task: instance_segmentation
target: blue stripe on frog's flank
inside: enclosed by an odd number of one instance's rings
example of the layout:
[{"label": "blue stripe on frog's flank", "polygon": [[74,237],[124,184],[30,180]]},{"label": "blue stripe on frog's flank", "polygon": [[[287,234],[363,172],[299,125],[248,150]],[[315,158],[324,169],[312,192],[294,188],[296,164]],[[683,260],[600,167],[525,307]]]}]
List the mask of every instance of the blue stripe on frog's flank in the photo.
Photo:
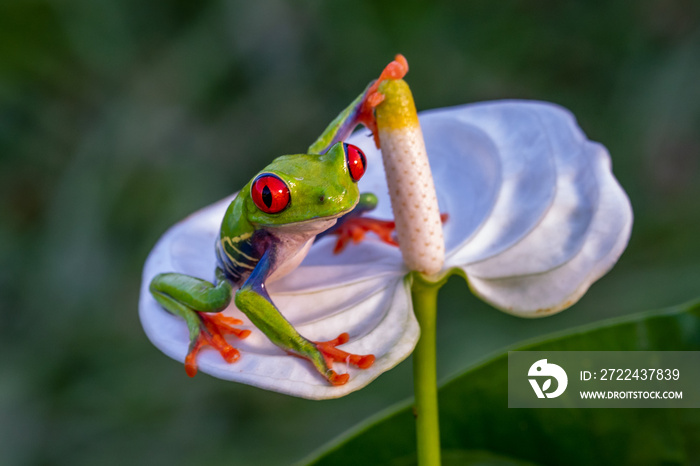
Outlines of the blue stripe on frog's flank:
[{"label": "blue stripe on frog's flank", "polygon": [[[259,261],[261,256],[260,246],[257,242],[260,238],[253,238],[260,235],[255,235],[251,233],[246,233],[236,237],[223,237],[216,240],[216,252],[218,261],[221,267],[230,278],[236,283],[240,283],[252,272]],[[258,247],[253,245],[258,244]]]}]

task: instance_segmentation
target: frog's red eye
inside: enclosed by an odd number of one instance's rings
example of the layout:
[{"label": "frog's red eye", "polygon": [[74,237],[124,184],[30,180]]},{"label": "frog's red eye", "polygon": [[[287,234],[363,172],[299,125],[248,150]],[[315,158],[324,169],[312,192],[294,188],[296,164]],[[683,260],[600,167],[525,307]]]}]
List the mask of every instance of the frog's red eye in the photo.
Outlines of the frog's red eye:
[{"label": "frog's red eye", "polygon": [[356,146],[350,144],[344,143],[344,148],[347,162],[351,177],[355,182],[359,181],[365,173],[366,167],[366,158],[363,152]]},{"label": "frog's red eye", "polygon": [[251,196],[256,206],[265,213],[272,214],[278,213],[285,209],[290,204],[290,194],[289,189],[285,182],[277,176],[272,174],[261,174],[253,182],[251,188]]}]

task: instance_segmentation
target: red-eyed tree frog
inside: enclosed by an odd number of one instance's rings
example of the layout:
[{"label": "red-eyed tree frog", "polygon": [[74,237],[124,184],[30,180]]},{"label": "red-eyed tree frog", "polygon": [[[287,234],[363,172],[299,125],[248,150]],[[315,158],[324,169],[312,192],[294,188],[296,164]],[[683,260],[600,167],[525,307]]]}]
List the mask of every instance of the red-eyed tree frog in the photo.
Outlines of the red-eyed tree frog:
[{"label": "red-eyed tree frog", "polygon": [[371,367],[375,356],[350,354],[335,347],[349,341],[346,332],[333,341],[313,342],[299,334],[279,311],[266,291],[266,282],[288,274],[301,263],[316,237],[334,230],[340,237],[337,249],[343,248],[348,239],[358,237],[357,229],[375,231],[386,241],[392,243],[391,234],[392,223],[357,217],[375,207],[377,198],[370,193],[360,194],[357,183],[366,170],[366,158],[360,149],[343,141],[360,122],[375,132],[374,109],[384,97],[377,92],[377,85],[384,79],[399,79],[407,72],[407,65],[400,55],[384,71],[377,82],[372,84],[343,111],[308,149],[307,154],[285,155],[277,158],[243,187],[226,211],[215,247],[218,263],[215,283],[178,273],[160,273],[151,281],[149,289],[153,296],[165,310],[184,319],[189,329],[190,347],[184,365],[189,376],[197,373],[196,356],[202,346],[208,344],[216,348],[228,362],[235,362],[241,354],[225,340],[224,335],[231,334],[244,339],[251,331],[231,327],[243,322],[220,314],[234,298],[236,305],[260,331],[276,345],[288,353],[307,359],[319,373],[335,386],[348,382],[349,374],[337,374],[331,367],[334,361],[350,363],[360,368]]}]

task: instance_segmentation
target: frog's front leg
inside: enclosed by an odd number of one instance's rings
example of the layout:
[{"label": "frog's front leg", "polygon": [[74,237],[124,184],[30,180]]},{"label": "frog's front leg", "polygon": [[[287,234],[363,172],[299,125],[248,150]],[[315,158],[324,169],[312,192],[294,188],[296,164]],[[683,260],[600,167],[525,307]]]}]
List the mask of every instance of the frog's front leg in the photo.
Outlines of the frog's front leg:
[{"label": "frog's front leg", "polygon": [[265,252],[249,277],[235,295],[235,304],[251,321],[260,330],[276,345],[289,353],[309,360],[318,372],[326,378],[332,385],[341,385],[346,383],[349,378],[349,374],[338,374],[332,370],[333,361],[347,362],[363,369],[371,366],[375,359],[373,355],[356,355],[345,352],[335,347],[348,341],[348,334],[344,333],[334,340],[327,342],[313,342],[303,337],[281,314],[272,301],[266,289],[265,280],[271,273],[271,267],[274,257],[274,249],[270,248]]},{"label": "frog's front leg", "polygon": [[362,124],[373,133],[375,144],[379,149],[379,142],[377,128],[374,113],[375,107],[383,101],[384,97],[378,90],[379,83],[387,79],[401,79],[408,72],[408,65],[405,58],[399,54],[395,59],[385,67],[377,80],[373,82],[346,108],[332,121],[314,143],[306,150],[310,154],[320,154],[324,153],[337,142],[343,141],[350,135],[357,125]]},{"label": "frog's front leg", "polygon": [[337,254],[344,250],[350,242],[357,243],[361,242],[367,232],[374,232],[383,242],[395,246],[399,246],[393,235],[395,228],[395,221],[382,220],[369,217],[364,217],[363,214],[372,211],[376,206],[378,201],[376,196],[371,193],[362,193],[359,202],[353,210],[338,219],[335,225],[317,236],[319,238],[328,235],[333,235],[337,236],[335,247],[333,252]]},{"label": "frog's front leg", "polygon": [[[339,218],[335,225],[317,236],[319,238],[328,235],[333,235],[337,236],[336,243],[333,251],[336,255],[341,252],[351,243],[360,243],[364,238],[366,233],[371,232],[375,233],[380,240],[385,243],[394,246],[399,246],[394,234],[395,230],[395,222],[391,220],[383,220],[370,217],[363,217],[364,214],[373,210],[376,206],[378,201],[376,196],[371,193],[362,193],[359,201],[356,207],[350,212]],[[441,213],[441,223],[445,223],[449,217],[447,213]]]},{"label": "frog's front leg", "polygon": [[217,314],[228,306],[232,297],[232,285],[221,269],[216,268],[217,285],[201,279],[177,273],[162,273],[152,279],[149,289],[155,300],[169,312],[183,318],[188,326],[190,343],[185,362],[185,369],[190,378],[197,374],[196,358],[200,349],[207,344],[217,349],[227,362],[235,362],[240,356],[239,351],[226,342],[224,335],[231,334],[243,339],[250,334],[250,330],[241,330],[230,326],[243,324],[241,320]]}]

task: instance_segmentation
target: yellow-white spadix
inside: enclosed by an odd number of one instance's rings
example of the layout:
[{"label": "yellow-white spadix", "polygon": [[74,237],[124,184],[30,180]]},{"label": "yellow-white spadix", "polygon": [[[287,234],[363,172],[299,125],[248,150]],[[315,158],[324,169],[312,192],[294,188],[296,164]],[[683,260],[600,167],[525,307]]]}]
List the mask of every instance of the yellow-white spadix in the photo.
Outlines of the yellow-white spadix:
[{"label": "yellow-white spadix", "polygon": [[403,258],[409,269],[418,271],[428,275],[438,273],[443,267],[445,250],[440,213],[436,193],[423,138],[412,94],[406,82],[401,79],[387,79],[379,85],[378,92],[384,95],[384,99],[376,108],[376,120],[382,155],[396,227],[396,233]]}]

